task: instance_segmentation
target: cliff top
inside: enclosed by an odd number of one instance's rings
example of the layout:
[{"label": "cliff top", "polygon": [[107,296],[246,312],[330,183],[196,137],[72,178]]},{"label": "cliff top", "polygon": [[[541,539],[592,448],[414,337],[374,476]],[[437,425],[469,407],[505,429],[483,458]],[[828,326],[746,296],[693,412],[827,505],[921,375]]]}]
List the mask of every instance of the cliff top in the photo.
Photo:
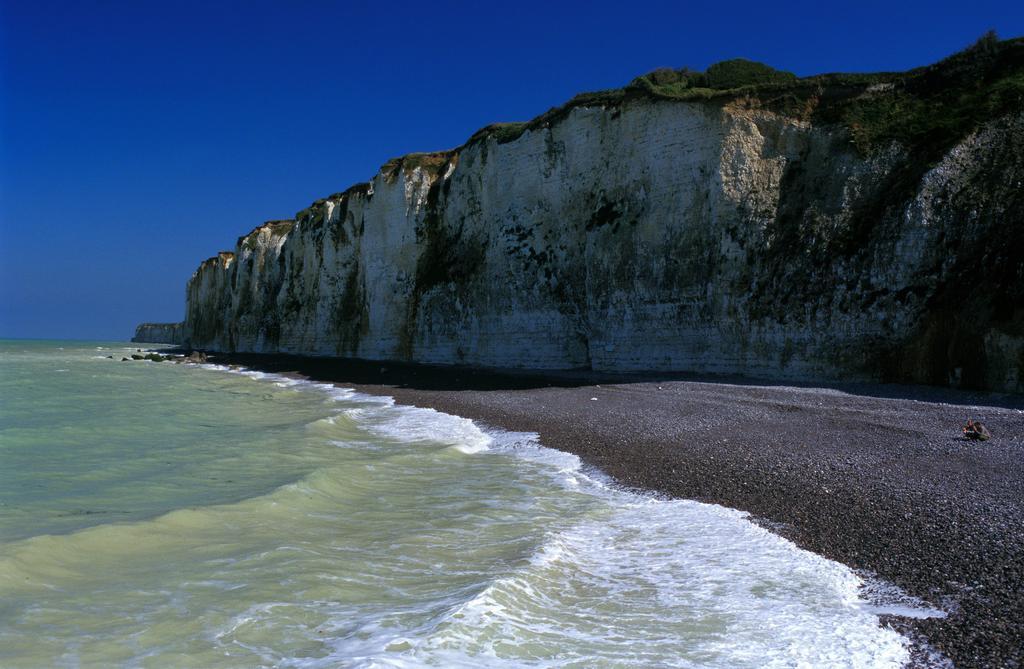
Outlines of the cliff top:
[{"label": "cliff top", "polygon": [[802,77],[749,60],[735,59],[714,64],[705,71],[662,68],[638,77],[622,88],[583,93],[527,122],[490,124],[473,135],[467,144],[493,137],[499,143],[514,141],[526,131],[551,126],[579,106],[618,106],[635,100],[710,101],[724,102],[742,100],[748,104],[818,123],[846,125],[857,147],[865,152],[895,141],[911,147],[931,142],[939,154],[985,120],[1024,106],[1024,37],[1000,41],[993,32],[988,32],[973,45],[934,64],[899,73],[831,73]]},{"label": "cliff top", "polygon": [[216,255],[202,261],[193,276],[209,266],[218,266],[223,269],[227,268],[235,259],[235,254],[230,251],[221,251]]},{"label": "cliff top", "polygon": [[294,219],[284,219],[267,221],[257,226],[248,233],[238,238],[237,242],[238,246],[248,245],[250,247],[252,246],[254,237],[262,231],[267,230],[270,234],[279,236],[287,234],[294,226],[297,221]]},{"label": "cliff top", "polygon": [[[478,130],[463,145],[447,151],[412,153],[389,160],[380,169],[380,176],[391,182],[401,171],[419,168],[439,170],[468,146],[493,139],[500,144],[515,141],[526,132],[551,127],[580,107],[619,107],[638,101],[702,102],[716,105],[735,104],[772,111],[815,124],[845,127],[854,146],[863,154],[898,143],[914,156],[915,169],[903,180],[909,185],[950,148],[987,120],[1024,108],[1024,37],[1002,40],[990,31],[969,47],[934,64],[902,72],[858,73],[831,73],[802,77],[751,60],[733,59],[717,63],[700,72],[686,68],[661,68],[637,77],[621,88],[579,94],[569,101],[525,122],[495,123]],[[342,192],[318,200],[295,215],[295,220],[266,222],[238,240],[239,248],[269,225],[273,235],[287,234],[295,223],[318,213],[327,201],[340,202],[352,195],[372,194],[371,183],[359,183]],[[222,266],[231,260],[221,257]]]}]

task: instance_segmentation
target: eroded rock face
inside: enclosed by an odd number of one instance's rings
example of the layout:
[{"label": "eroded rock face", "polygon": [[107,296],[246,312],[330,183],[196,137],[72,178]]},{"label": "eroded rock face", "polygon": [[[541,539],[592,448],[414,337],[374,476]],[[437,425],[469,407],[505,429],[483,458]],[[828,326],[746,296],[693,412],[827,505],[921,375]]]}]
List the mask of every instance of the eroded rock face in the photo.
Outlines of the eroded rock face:
[{"label": "eroded rock face", "polygon": [[613,107],[579,106],[551,124],[504,143],[486,135],[453,152],[413,155],[386,165],[371,182],[319,201],[292,220],[267,223],[239,240],[236,250],[205,261],[188,283],[184,340],[194,348],[225,351],[278,352],[507,367],[706,371],[798,380],[883,379],[1024,392],[1024,306],[1023,302],[1024,114],[996,118],[960,142],[921,177],[906,181],[914,157],[897,144],[865,154],[856,151],[845,128],[810,123],[735,102],[633,100]]},{"label": "eroded rock face", "polygon": [[132,342],[147,343],[157,343],[179,345],[183,344],[183,330],[184,324],[180,322],[178,323],[144,323],[137,326],[135,334],[131,340]]}]

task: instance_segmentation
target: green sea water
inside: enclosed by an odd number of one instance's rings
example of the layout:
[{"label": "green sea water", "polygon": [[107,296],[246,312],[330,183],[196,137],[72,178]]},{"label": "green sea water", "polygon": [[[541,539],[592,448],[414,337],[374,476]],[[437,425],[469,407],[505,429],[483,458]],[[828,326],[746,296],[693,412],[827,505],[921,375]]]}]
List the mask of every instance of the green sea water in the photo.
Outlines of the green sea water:
[{"label": "green sea water", "polygon": [[533,435],[485,430],[471,421],[319,384],[210,366],[119,361],[135,347],[117,343],[0,341],[0,667],[858,667],[897,667],[907,658],[903,638],[883,626],[859,596],[860,579],[844,567],[798,549],[727,508],[640,495],[618,488],[571,456],[542,448]]}]

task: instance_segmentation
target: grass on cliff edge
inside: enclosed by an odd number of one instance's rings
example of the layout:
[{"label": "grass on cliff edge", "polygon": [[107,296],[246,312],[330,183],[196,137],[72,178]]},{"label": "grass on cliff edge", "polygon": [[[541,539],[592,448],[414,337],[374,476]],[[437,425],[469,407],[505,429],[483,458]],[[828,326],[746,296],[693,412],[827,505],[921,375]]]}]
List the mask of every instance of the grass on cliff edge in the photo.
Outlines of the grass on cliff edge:
[{"label": "grass on cliff edge", "polygon": [[701,100],[739,101],[820,124],[840,124],[849,130],[853,143],[863,154],[896,141],[914,151],[923,148],[928,155],[938,155],[989,118],[1024,108],[1024,37],[1001,41],[990,31],[968,48],[934,64],[901,73],[825,74],[802,78],[754,61],[736,59],[714,64],[704,72],[682,69],[659,69],[639,77],[623,88],[580,94],[561,107],[554,108],[528,122],[493,124],[475,133],[468,143],[492,137],[501,144],[516,140],[526,131],[550,126],[580,106],[618,106],[630,100],[641,99],[694,101]]}]

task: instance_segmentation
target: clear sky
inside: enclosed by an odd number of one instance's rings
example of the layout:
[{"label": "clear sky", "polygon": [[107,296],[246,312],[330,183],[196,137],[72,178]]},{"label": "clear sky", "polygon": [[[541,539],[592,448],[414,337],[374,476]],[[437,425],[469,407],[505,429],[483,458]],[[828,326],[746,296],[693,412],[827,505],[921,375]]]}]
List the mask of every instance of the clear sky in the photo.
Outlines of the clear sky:
[{"label": "clear sky", "polygon": [[488,123],[528,119],[582,91],[621,86],[637,75],[661,66],[697,68],[732,57],[747,57],[804,75],[832,71],[902,70],[929,63],[966,46],[991,27],[1003,38],[1024,35],[1024,3],[1009,1],[853,2],[526,2],[477,4],[466,2],[205,2],[3,0],[0,4],[0,336],[127,339],[139,321],[175,321],[183,317],[185,283],[200,260],[233,247],[236,239],[264,220],[288,218],[314,200],[370,178],[383,161],[403,153],[451,148]]}]

